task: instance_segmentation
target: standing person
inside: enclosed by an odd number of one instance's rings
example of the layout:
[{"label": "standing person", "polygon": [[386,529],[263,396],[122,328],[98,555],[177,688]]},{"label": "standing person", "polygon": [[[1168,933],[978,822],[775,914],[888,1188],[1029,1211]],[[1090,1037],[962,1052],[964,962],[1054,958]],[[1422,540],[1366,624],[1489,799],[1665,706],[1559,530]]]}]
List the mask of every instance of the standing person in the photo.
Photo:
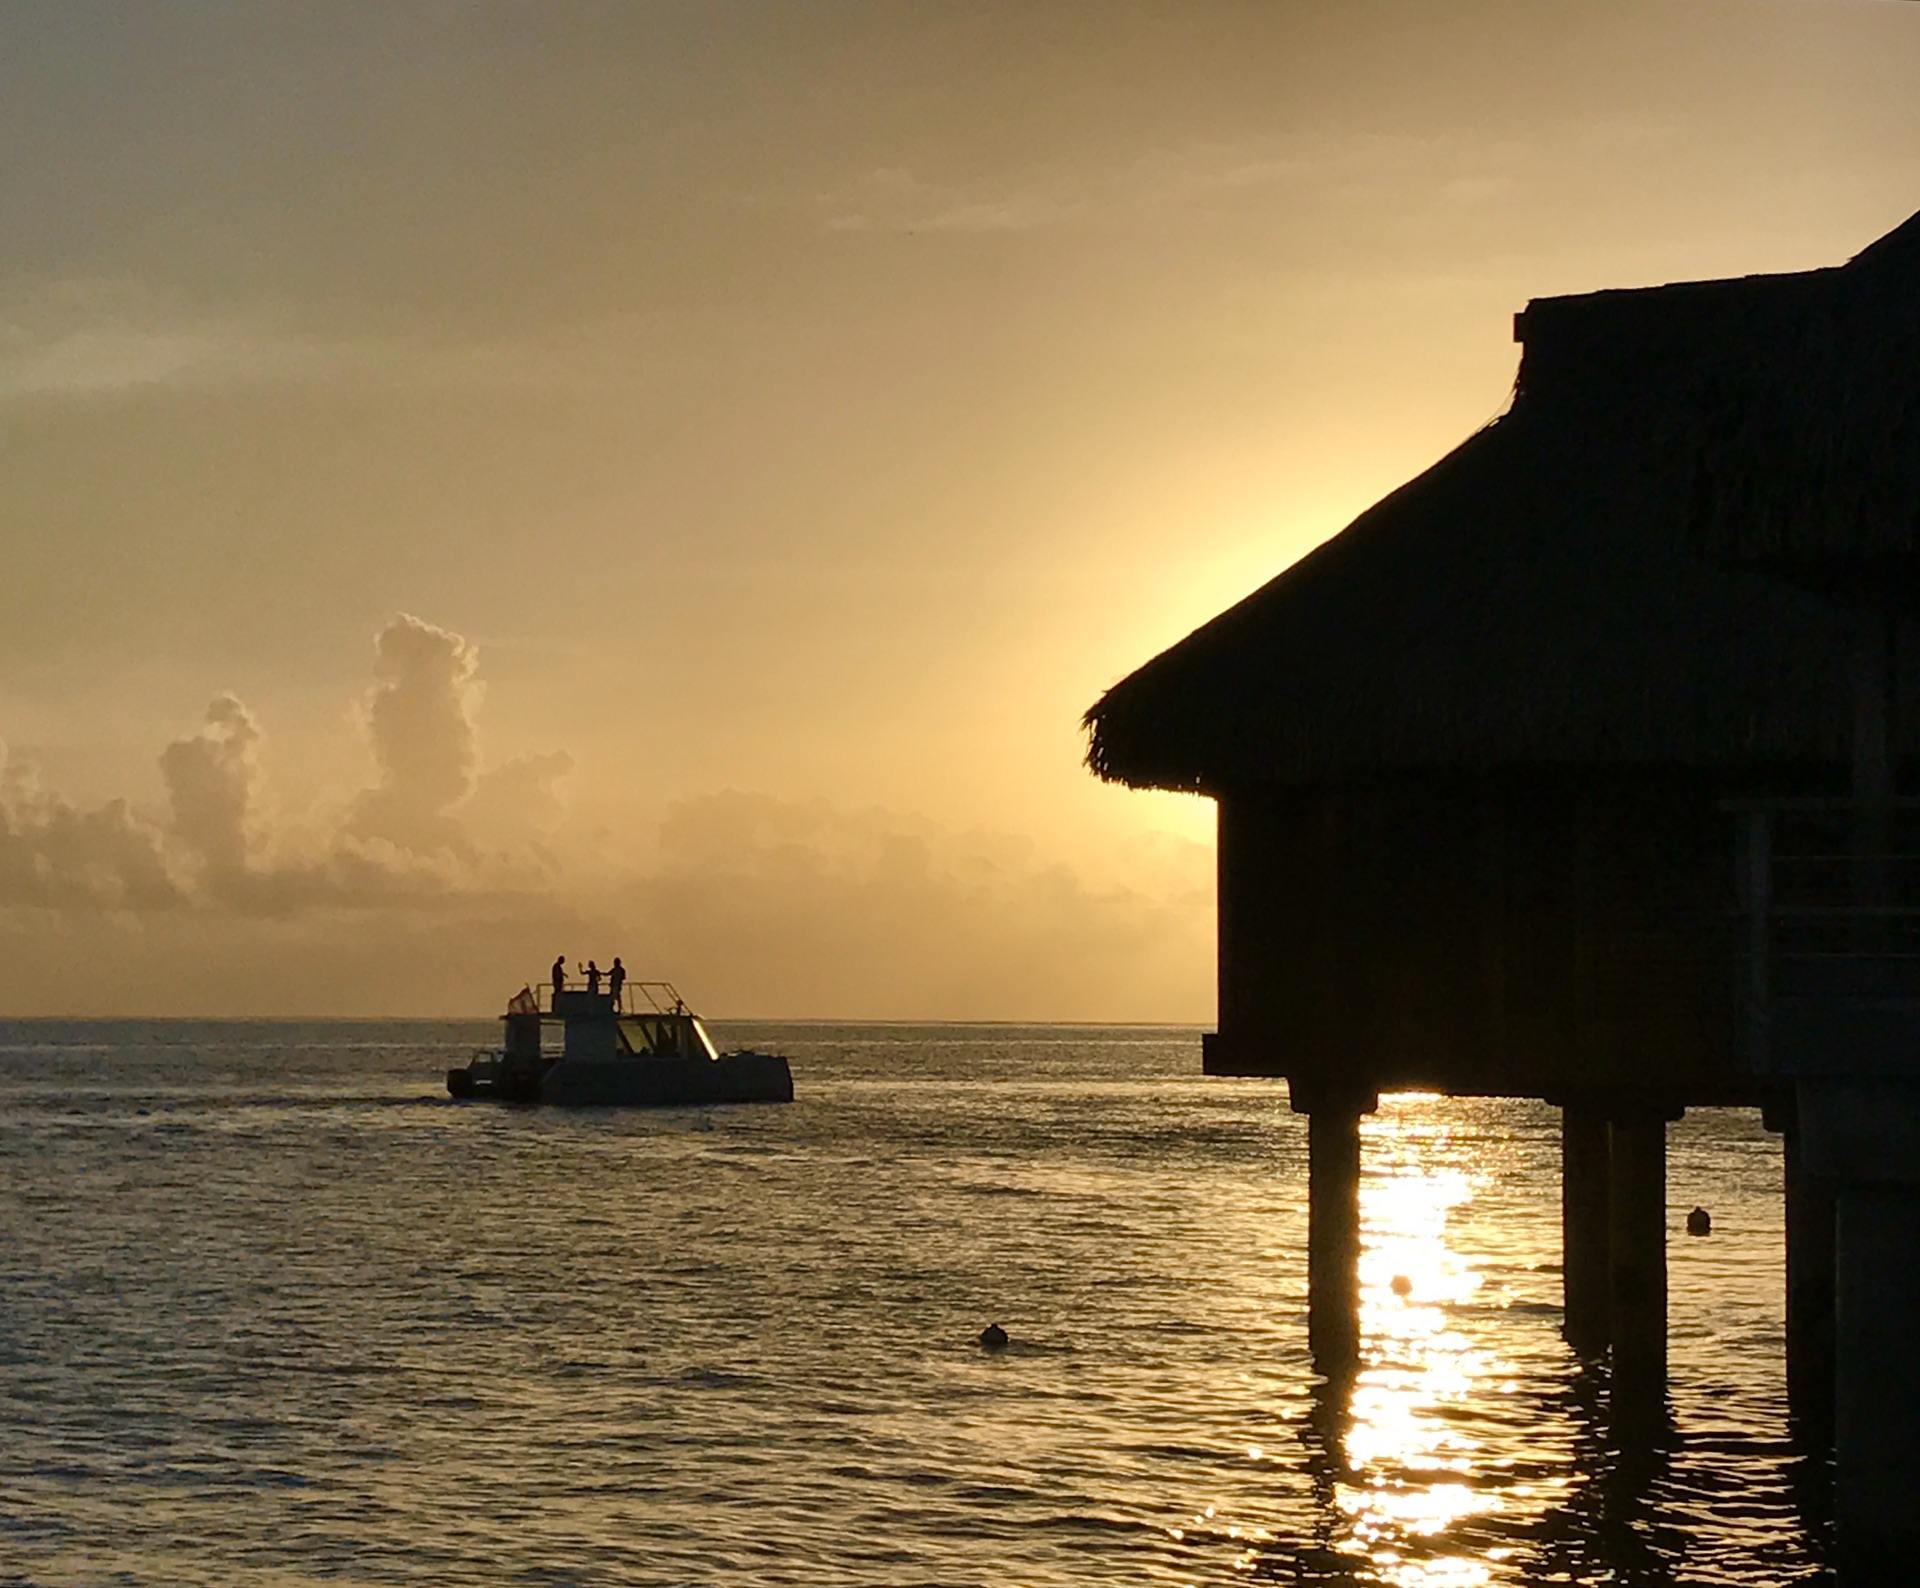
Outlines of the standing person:
[{"label": "standing person", "polygon": [[616,1010],[620,1007],[626,974],[621,958],[616,956],[608,972],[608,986]]},{"label": "standing person", "polygon": [[590,997],[598,997],[600,988],[601,973],[596,964],[593,960],[589,960],[586,970],[586,991]]},{"label": "standing person", "polygon": [[551,983],[553,996],[557,1000],[558,996],[565,991],[566,981],[565,958],[563,954],[556,957],[551,969]]}]

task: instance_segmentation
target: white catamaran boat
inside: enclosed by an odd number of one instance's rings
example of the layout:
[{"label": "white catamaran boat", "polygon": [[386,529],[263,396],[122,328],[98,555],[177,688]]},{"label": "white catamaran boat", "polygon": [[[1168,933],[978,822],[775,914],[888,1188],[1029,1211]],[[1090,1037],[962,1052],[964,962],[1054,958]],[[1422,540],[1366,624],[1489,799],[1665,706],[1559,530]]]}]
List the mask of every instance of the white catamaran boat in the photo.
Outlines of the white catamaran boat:
[{"label": "white catamaran boat", "polygon": [[[452,1097],[577,1106],[660,1106],[793,1101],[793,1081],[784,1057],[749,1051],[719,1053],[703,1024],[669,983],[626,982],[619,993],[525,987],[507,1005],[503,1048],[476,1053],[468,1065],[448,1070],[447,1087]],[[557,1052],[545,1037],[556,1024],[561,1030]]]}]

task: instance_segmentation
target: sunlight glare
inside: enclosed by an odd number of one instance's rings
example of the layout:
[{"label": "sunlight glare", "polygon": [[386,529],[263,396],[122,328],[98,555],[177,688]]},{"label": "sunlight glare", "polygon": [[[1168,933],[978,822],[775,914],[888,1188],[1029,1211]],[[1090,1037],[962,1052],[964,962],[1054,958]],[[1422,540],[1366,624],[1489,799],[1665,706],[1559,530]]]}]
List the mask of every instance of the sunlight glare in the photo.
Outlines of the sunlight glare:
[{"label": "sunlight glare", "polygon": [[1362,1246],[1359,1271],[1365,1358],[1350,1398],[1351,1423],[1344,1442],[1348,1479],[1340,1487],[1335,1504],[1382,1579],[1405,1588],[1474,1588],[1491,1580],[1490,1563],[1440,1551],[1450,1531],[1465,1519],[1502,1509],[1502,1500],[1466,1480],[1484,1456],[1479,1441],[1447,1413],[1481,1383],[1508,1379],[1510,1365],[1493,1361],[1454,1323],[1454,1309],[1474,1302],[1482,1277],[1446,1242],[1450,1216],[1471,1202],[1484,1179],[1469,1147],[1436,1118],[1442,1100],[1420,1093],[1387,1098],[1362,1128],[1367,1169],[1361,1188]]}]

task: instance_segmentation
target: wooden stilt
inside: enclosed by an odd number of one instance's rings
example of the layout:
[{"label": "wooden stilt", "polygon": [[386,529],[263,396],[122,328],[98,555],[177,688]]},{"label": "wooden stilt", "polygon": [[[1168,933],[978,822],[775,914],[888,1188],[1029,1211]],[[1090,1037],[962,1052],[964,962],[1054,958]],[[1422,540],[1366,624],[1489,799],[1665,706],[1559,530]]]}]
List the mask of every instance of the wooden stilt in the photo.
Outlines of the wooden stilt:
[{"label": "wooden stilt", "polygon": [[1920,1192],[1910,1185],[1864,1186],[1842,1184],[1836,1197],[1837,1341],[1834,1507],[1841,1582],[1851,1588],[1912,1583],[1920,1544],[1920,1359],[1913,1338],[1914,1318],[1920,1315]]},{"label": "wooden stilt", "polygon": [[1610,1338],[1609,1211],[1609,1126],[1604,1109],[1590,1102],[1570,1101],[1562,1109],[1563,1156],[1562,1205],[1563,1228],[1564,1338],[1582,1355],[1597,1355],[1605,1350]]},{"label": "wooden stilt", "polygon": [[1835,1295],[1835,1204],[1832,1184],[1808,1175],[1797,1123],[1789,1123],[1785,1131],[1786,1305],[1787,1374],[1790,1411],[1800,1433],[1817,1444],[1832,1438],[1834,1407]]},{"label": "wooden stilt", "polygon": [[1309,1340],[1316,1366],[1331,1378],[1349,1372],[1359,1359],[1358,1274],[1359,1241],[1360,1107],[1349,1102],[1327,1102],[1309,1112]]},{"label": "wooden stilt", "polygon": [[1617,1419],[1633,1420],[1664,1406],[1667,1366],[1667,1281],[1665,1235],[1665,1115],[1650,1109],[1615,1114],[1610,1127],[1609,1253],[1613,1408]]}]

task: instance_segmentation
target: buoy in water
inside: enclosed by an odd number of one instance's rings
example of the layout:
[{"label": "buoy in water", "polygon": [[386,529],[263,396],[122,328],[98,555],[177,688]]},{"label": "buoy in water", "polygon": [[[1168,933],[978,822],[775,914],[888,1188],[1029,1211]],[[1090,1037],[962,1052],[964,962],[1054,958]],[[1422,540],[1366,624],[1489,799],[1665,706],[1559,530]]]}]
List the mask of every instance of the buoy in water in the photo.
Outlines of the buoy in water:
[{"label": "buoy in water", "polygon": [[1707,1210],[1696,1206],[1687,1214],[1686,1225],[1687,1233],[1691,1236],[1705,1236],[1711,1233],[1711,1218]]},{"label": "buoy in water", "polygon": [[1409,1277],[1403,1274],[1397,1274],[1392,1277],[1390,1284],[1391,1291],[1397,1296],[1405,1297],[1411,1294],[1412,1283]]},{"label": "buoy in water", "polygon": [[997,1322],[988,1325],[978,1337],[979,1346],[986,1352],[993,1353],[1004,1351],[1010,1343],[1010,1336]]}]

